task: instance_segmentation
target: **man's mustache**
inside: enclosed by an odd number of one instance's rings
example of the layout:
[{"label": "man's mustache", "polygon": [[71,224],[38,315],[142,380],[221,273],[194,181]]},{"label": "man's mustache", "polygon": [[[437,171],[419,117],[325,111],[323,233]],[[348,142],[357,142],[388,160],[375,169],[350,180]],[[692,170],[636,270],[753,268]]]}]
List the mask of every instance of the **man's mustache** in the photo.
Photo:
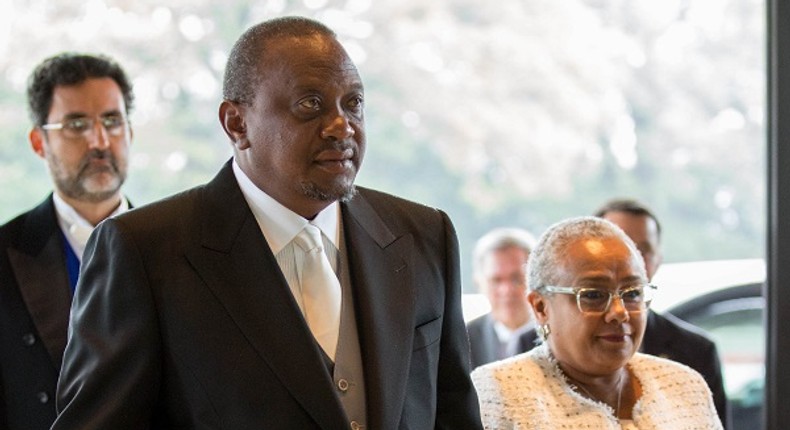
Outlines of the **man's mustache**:
[{"label": "man's mustache", "polygon": [[93,149],[84,157],[81,163],[80,168],[80,172],[82,173],[91,168],[91,161],[96,160],[104,160],[109,161],[110,167],[113,171],[117,172],[118,170],[116,159],[110,151],[104,150]]}]

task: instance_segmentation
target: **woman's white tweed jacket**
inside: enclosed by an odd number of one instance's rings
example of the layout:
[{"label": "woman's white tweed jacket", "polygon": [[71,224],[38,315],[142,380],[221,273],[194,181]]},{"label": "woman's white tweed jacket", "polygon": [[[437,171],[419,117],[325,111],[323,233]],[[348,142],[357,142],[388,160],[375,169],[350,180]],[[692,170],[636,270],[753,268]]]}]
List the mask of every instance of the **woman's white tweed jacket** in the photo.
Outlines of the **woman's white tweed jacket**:
[{"label": "woman's white tweed jacket", "polygon": [[[611,407],[603,403],[591,400],[577,393],[568,382],[545,344],[526,353],[477,368],[471,375],[478,393],[484,427],[491,430],[530,429],[550,430],[571,429],[620,430],[620,425]],[[709,389],[701,376],[691,369],[681,364],[653,356],[637,353],[628,363],[629,368],[638,379],[642,388],[642,395],[633,409],[633,422],[639,430],[695,430],[722,429]]]}]

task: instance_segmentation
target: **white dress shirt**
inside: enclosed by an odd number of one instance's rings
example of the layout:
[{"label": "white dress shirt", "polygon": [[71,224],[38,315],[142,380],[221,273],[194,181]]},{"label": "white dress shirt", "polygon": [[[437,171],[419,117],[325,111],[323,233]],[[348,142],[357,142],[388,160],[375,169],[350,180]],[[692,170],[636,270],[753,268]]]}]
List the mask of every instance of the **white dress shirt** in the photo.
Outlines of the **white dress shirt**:
[{"label": "white dress shirt", "polygon": [[[64,234],[67,241],[76,255],[80,262],[82,262],[82,258],[89,236],[96,227],[86,220],[71,206],[62,199],[57,193],[53,193],[53,201],[58,220],[59,226]],[[117,209],[109,215],[114,216],[120,214],[129,210],[129,204],[127,199],[122,196],[121,201]]]},{"label": "white dress shirt", "polygon": [[315,218],[309,221],[286,207],[257,187],[241,169],[234,158],[232,165],[235,176],[243,195],[251,210],[288,283],[290,289],[300,309],[304,313],[297,268],[301,266],[303,254],[294,249],[299,247],[294,244],[293,240],[304,228],[306,224],[310,223],[318,227],[323,232],[324,249],[335,273],[337,273],[339,239],[340,206],[336,201],[317,214]]},{"label": "white dress shirt", "polygon": [[504,350],[498,351],[499,359],[511,357],[521,352],[519,349],[519,344],[520,336],[536,326],[531,318],[525,324],[513,330],[510,329],[499,321],[494,321],[494,329],[500,344],[503,349]]}]

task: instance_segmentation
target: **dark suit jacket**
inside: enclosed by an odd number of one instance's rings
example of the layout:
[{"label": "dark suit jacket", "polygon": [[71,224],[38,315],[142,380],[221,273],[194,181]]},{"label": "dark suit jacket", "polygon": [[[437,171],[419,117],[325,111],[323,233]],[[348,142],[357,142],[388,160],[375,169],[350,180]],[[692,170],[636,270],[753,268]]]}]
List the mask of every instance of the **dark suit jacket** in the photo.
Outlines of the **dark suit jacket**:
[{"label": "dark suit jacket", "polygon": [[[467,325],[471,352],[470,356],[472,369],[485,364],[498,360],[497,353],[499,346],[499,341],[494,326],[494,321],[489,312],[471,321]],[[519,344],[517,354],[531,350],[535,346],[534,341],[536,337],[533,330],[529,330],[519,337]],[[526,333],[532,333],[531,337]]]},{"label": "dark suit jacket", "polygon": [[670,359],[687,365],[702,375],[711,389],[717,411],[725,427],[729,429],[729,408],[723,383],[720,359],[715,345],[702,330],[677,318],[670,314],[661,315],[651,310],[648,315],[647,324],[641,348],[642,352]]},{"label": "dark suit jacket", "polygon": [[[319,351],[271,251],[243,197],[228,162],[211,183],[102,223],[90,239],[72,311],[72,324],[58,391],[59,416],[52,429],[142,429],[146,428],[223,429],[344,429],[350,427]],[[362,188],[341,210],[364,368],[368,411],[368,429],[481,429],[476,395],[469,377],[468,348],[462,317],[457,241],[451,223],[443,212]]]},{"label": "dark suit jacket", "polygon": [[65,347],[71,295],[65,261],[62,235],[58,225],[51,194],[45,201],[30,211],[20,215],[0,228],[0,332],[0,429],[48,429],[55,417],[55,391],[62,354]]}]

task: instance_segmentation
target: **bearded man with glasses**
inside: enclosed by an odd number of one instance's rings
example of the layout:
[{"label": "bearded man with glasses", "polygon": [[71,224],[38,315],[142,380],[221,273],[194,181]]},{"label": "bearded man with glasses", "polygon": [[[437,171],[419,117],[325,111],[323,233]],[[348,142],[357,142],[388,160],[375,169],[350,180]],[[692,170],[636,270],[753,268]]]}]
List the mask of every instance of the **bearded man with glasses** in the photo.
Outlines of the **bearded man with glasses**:
[{"label": "bearded man with glasses", "polygon": [[132,86],[124,71],[115,61],[103,56],[75,54],[61,54],[45,60],[35,68],[29,79],[27,92],[30,115],[33,125],[28,137],[34,153],[46,161],[55,189],[41,204],[0,227],[0,340],[0,430],[29,429],[49,429],[55,418],[55,390],[66,341],[70,307],[86,243],[94,227],[105,218],[126,211],[130,205],[120,190],[126,178],[132,131],[127,118],[133,103]]},{"label": "bearded man with glasses", "polygon": [[644,334],[648,309],[656,287],[648,283],[644,262],[634,243],[620,228],[608,221],[593,217],[581,217],[562,221],[550,227],[541,237],[528,262],[528,299],[532,307],[543,343],[527,353],[477,368],[472,375],[481,406],[482,421],[486,429],[588,428],[617,430],[699,429],[722,429],[710,391],[702,376],[690,368],[669,360],[637,352]]}]

